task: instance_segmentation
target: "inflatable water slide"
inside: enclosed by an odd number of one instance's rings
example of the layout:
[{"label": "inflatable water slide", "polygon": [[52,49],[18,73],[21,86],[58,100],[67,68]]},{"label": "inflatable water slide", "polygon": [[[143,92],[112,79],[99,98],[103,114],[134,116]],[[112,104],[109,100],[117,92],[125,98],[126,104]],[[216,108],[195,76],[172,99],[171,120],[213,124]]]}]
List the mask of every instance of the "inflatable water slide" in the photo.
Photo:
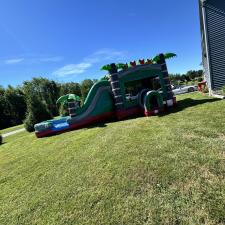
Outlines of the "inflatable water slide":
[{"label": "inflatable water slide", "polygon": [[146,62],[143,60],[139,60],[139,65],[136,65],[136,63],[132,62],[130,67],[126,67],[119,71],[115,64],[110,64],[109,79],[102,80],[94,84],[90,90],[86,99],[82,107],[78,108],[69,115],[71,116],[62,117],[58,119],[45,121],[34,125],[36,137],[43,137],[89,126],[89,125],[108,120],[115,119],[119,120],[133,116],[143,115],[148,116],[155,115],[176,104],[176,100],[173,94],[169,78],[164,54],[160,54],[157,59],[157,63],[153,63],[150,61]]}]

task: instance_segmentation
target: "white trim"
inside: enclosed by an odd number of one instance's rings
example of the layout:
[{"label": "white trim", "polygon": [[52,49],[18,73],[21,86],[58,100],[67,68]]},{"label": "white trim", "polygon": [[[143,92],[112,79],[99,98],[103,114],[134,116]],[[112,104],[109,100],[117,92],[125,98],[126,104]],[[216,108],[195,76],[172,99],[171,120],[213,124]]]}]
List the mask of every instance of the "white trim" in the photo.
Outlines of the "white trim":
[{"label": "white trim", "polygon": [[112,84],[120,82],[118,81],[114,81],[110,83],[112,83]]},{"label": "white trim", "polygon": [[213,94],[211,94],[212,96],[213,97],[221,99],[225,99],[225,96],[216,94],[211,93]]},{"label": "white trim", "polygon": [[123,102],[118,102],[120,103],[116,103],[115,105],[123,105]]},{"label": "white trim", "polygon": [[114,88],[116,89],[112,89],[112,91],[120,90],[120,88]]},{"label": "white trim", "polygon": [[109,74],[110,78],[111,77],[115,75],[119,73],[112,73],[114,74]]},{"label": "white trim", "polygon": [[[203,25],[204,29],[203,30],[205,37],[205,46],[206,50],[207,62],[208,71],[209,75],[208,73],[209,77],[209,85],[208,83],[209,89],[209,93],[211,96],[212,92],[211,94],[212,84],[211,75],[210,60],[209,51],[208,36],[206,24],[207,20],[206,22],[206,13],[205,8],[206,7],[202,6],[202,11],[203,21]],[[204,58],[204,53],[203,56]]]}]

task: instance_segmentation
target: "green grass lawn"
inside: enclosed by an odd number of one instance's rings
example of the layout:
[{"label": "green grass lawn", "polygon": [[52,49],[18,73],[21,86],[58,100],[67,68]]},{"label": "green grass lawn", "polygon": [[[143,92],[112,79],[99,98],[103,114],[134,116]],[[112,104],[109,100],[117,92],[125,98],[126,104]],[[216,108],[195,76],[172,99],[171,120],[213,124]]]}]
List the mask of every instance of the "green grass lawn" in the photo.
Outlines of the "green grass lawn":
[{"label": "green grass lawn", "polygon": [[0,134],[5,134],[10,132],[13,131],[23,128],[24,128],[24,125],[22,124],[20,125],[19,125],[12,127],[0,130]]},{"label": "green grass lawn", "polygon": [[205,224],[225,224],[225,218],[225,101],[212,99],[197,93],[183,95],[178,97],[178,107],[169,114],[157,117],[140,118],[106,124],[98,127],[87,128],[37,140],[33,133],[22,132],[4,139],[6,143],[0,146],[0,225],[7,225],[15,224],[22,225],[35,225],[78,224],[82,225],[149,224],[192,224],[196,225]]}]

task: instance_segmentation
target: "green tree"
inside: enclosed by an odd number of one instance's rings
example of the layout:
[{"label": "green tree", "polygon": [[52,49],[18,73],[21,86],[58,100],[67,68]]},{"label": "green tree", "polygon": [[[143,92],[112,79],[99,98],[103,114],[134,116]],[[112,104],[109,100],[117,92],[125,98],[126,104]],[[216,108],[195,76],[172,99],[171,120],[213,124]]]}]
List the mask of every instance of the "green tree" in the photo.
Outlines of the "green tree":
[{"label": "green tree", "polygon": [[88,93],[93,85],[94,83],[94,81],[90,79],[86,79],[82,81],[81,85],[81,89],[82,99],[85,100],[86,96],[87,98]]},{"label": "green tree", "polygon": [[10,127],[11,123],[10,125],[10,116],[7,103],[3,94],[2,96],[0,93],[0,129],[1,129],[5,128]]},{"label": "green tree", "polygon": [[60,96],[68,94],[74,94],[80,96],[81,96],[81,87],[79,83],[71,82],[67,82],[69,83],[64,83],[60,85]]},{"label": "green tree", "polygon": [[191,70],[187,72],[186,75],[192,80],[194,80],[200,77],[203,77],[203,70],[197,70],[199,71],[193,70]]},{"label": "green tree", "polygon": [[40,77],[38,78],[34,78],[30,81],[28,81],[24,82],[23,89],[26,97],[28,100],[30,96],[34,94],[34,95],[46,105],[48,110],[53,116],[57,116],[58,114],[58,109],[56,105],[56,102],[60,95],[60,86],[54,81],[49,80],[45,78]]},{"label": "green tree", "polygon": [[175,85],[179,85],[181,81],[182,83],[183,79],[183,78],[181,74],[170,74],[169,77],[171,81],[172,84]]},{"label": "green tree", "polygon": [[197,73],[198,73],[198,77],[203,77],[203,70],[198,70]]},{"label": "green tree", "polygon": [[25,96],[21,89],[19,87],[15,88],[14,88],[11,86],[9,86],[5,91],[4,93],[5,103],[6,101],[5,106],[9,115],[10,119],[10,125],[17,125],[22,123],[25,118],[26,109],[26,105]]},{"label": "green tree", "polygon": [[33,94],[32,94],[28,97],[27,102],[27,111],[26,118],[24,122],[24,125],[27,131],[30,132],[34,131],[34,125],[41,122],[52,118],[52,116],[50,112],[48,111],[47,106],[45,102],[40,100],[40,98],[39,98]]},{"label": "green tree", "polygon": [[3,86],[0,85],[0,95],[4,95],[5,89],[4,90]]},{"label": "green tree", "polygon": [[183,82],[188,81],[186,79],[186,75],[184,74],[182,75],[181,76],[180,81]]},{"label": "green tree", "polygon": [[25,97],[23,93],[19,87],[15,88],[11,87],[13,86],[8,86],[7,90],[0,86],[0,128],[6,128],[14,125],[21,124],[24,118],[25,118],[26,106]]},{"label": "green tree", "polygon": [[189,80],[194,80],[196,77],[196,71],[192,70],[189,71],[185,74],[191,79]]}]

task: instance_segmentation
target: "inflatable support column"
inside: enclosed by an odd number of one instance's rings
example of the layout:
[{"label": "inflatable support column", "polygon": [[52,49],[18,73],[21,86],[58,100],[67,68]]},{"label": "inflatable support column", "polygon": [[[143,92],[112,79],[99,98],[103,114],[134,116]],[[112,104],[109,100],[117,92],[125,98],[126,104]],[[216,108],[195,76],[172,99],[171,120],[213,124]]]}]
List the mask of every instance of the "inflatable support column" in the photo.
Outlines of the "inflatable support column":
[{"label": "inflatable support column", "polygon": [[74,101],[70,101],[72,102],[68,102],[68,107],[69,115],[72,117],[76,116],[76,108],[77,110],[76,102]]},{"label": "inflatable support column", "polygon": [[123,118],[124,104],[124,100],[121,91],[118,75],[116,65],[111,63],[112,71],[110,71],[110,83],[112,90],[114,98],[116,110],[116,116],[118,119],[122,119]]},{"label": "inflatable support column", "polygon": [[172,91],[171,83],[170,83],[168,71],[165,59],[164,54],[160,54],[159,57],[159,59],[157,63],[161,65],[161,69],[163,76],[164,81],[166,88],[167,93],[167,97],[163,99],[163,104],[164,102],[165,107],[171,107],[175,105],[176,105],[176,97],[174,97],[174,95]]}]

